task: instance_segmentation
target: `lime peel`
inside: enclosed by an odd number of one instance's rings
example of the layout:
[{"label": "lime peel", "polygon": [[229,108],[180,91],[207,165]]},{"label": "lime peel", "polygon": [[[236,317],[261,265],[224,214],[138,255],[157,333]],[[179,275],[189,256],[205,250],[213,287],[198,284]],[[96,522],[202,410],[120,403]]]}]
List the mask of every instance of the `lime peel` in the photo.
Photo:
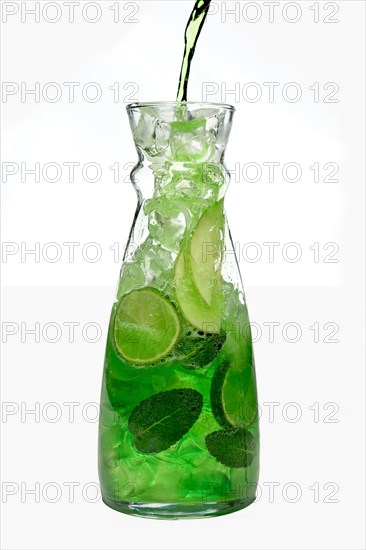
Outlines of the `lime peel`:
[{"label": "lime peel", "polygon": [[179,319],[174,307],[155,289],[149,287],[136,290],[122,297],[117,307],[114,323],[114,339],[118,353],[128,362],[139,365],[154,364],[169,354],[175,345],[179,337],[181,329]]}]

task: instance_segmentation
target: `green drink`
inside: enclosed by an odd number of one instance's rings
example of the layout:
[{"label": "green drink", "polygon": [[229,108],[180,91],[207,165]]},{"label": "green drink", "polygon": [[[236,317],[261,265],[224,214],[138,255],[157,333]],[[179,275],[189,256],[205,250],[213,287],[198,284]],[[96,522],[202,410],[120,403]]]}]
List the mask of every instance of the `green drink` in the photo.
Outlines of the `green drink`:
[{"label": "green drink", "polygon": [[259,438],[256,381],[250,328],[240,275],[224,211],[224,197],[228,182],[228,174],[223,163],[225,150],[231,127],[234,109],[229,105],[186,103],[189,72],[197,41],[209,9],[210,0],[197,0],[186,28],[184,54],[179,83],[177,102],[129,105],[127,109],[139,160],[130,177],[137,193],[138,204],[121,272],[117,293],[110,320],[103,376],[99,433],[99,475],[104,503],[119,511],[147,517],[166,518],[205,517],[229,513],[243,508],[254,501],[259,471]]},{"label": "green drink", "polygon": [[132,182],[142,190],[146,198],[140,198],[130,238],[130,252],[124,260],[109,329],[102,389],[99,450],[101,487],[104,501],[111,507],[127,513],[156,517],[199,517],[228,513],[244,507],[254,501],[259,465],[259,439],[255,374],[249,323],[238,268],[233,254],[224,252],[233,249],[224,211],[224,196],[228,181],[227,173],[222,162],[234,111],[231,106],[187,103],[134,104],[127,108],[140,160],[132,175]]}]

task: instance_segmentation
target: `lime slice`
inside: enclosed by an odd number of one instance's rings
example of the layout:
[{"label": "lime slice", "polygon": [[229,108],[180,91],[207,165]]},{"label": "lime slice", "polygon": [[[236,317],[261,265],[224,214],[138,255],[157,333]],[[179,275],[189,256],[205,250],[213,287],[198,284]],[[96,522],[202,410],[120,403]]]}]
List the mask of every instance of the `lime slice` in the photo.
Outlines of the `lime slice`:
[{"label": "lime slice", "polygon": [[243,364],[238,368],[227,360],[223,361],[217,368],[212,379],[211,390],[211,401],[212,411],[219,424],[224,428],[235,427],[245,428],[251,425],[257,416],[257,405],[256,384],[250,358],[248,356],[248,362]]},{"label": "lime slice", "polygon": [[192,277],[188,270],[184,252],[180,252],[175,265],[174,278],[178,303],[181,310],[186,319],[195,327],[202,331],[209,333],[216,334],[220,333],[221,323],[221,295],[216,294],[216,299],[214,304],[210,308],[205,302],[192,281]]},{"label": "lime slice", "polygon": [[150,288],[135,290],[123,297],[118,305],[115,318],[114,333],[115,343],[118,351],[123,358],[132,363],[140,365],[155,363],[167,355],[173,348],[180,334],[180,323],[174,308],[157,290]]},{"label": "lime slice", "polygon": [[203,213],[191,238],[180,253],[176,262],[174,275],[177,297],[180,309],[187,320],[195,327],[206,332],[216,334],[220,333],[223,301],[221,267],[223,251],[223,231],[224,227],[223,200],[220,200]]},{"label": "lime slice", "polygon": [[192,236],[190,244],[190,262],[193,280],[199,292],[207,304],[211,307],[213,294],[221,290],[221,268],[223,252],[224,217],[223,212],[223,199],[215,204],[204,212]]}]

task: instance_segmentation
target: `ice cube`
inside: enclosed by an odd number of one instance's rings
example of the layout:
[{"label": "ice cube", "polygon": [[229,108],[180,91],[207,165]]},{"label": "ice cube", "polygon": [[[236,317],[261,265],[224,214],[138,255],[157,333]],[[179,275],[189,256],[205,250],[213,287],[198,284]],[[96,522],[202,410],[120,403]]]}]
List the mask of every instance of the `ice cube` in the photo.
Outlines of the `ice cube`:
[{"label": "ice cube", "polygon": [[149,232],[155,241],[171,252],[177,253],[186,228],[191,218],[191,214],[184,200],[179,197],[175,198],[168,198],[163,197],[153,200],[148,206],[149,212]]},{"label": "ice cube", "polygon": [[140,247],[136,253],[135,258],[136,261],[140,266],[146,278],[146,284],[149,285],[149,284],[153,285],[156,279],[163,273],[173,268],[174,262],[170,251],[165,248],[157,241],[150,236],[146,240]]},{"label": "ice cube", "polygon": [[148,149],[152,146],[154,141],[154,137],[155,119],[148,114],[143,112],[140,117],[138,121],[137,125],[133,132],[133,136],[136,144],[144,150]]},{"label": "ice cube", "polygon": [[151,157],[155,157],[163,154],[169,148],[170,124],[155,118],[146,112],[143,112],[133,133],[134,139],[137,146],[138,146]]},{"label": "ice cube", "polygon": [[206,120],[203,118],[198,118],[186,121],[176,121],[171,124],[171,130],[170,143],[172,155],[175,161],[182,162],[208,162],[212,157],[215,150],[215,139],[213,134],[206,129]]},{"label": "ice cube", "polygon": [[136,262],[132,261],[124,264],[122,271],[120,283],[118,291],[118,298],[125,294],[132,291],[134,289],[142,287],[146,284],[146,278],[143,270],[141,266]]},{"label": "ice cube", "polygon": [[206,130],[212,132],[216,137],[222,129],[230,125],[225,124],[226,113],[217,109],[213,109],[203,108],[201,109],[196,109],[189,114],[195,119],[204,117],[206,120]]},{"label": "ice cube", "polygon": [[169,146],[170,130],[170,125],[165,122],[157,120],[155,126],[155,150],[157,155],[166,152]]},{"label": "ice cube", "polygon": [[218,113],[218,109],[214,108],[199,108],[201,109],[196,109],[190,112],[190,116],[194,119],[201,118],[205,118],[205,119],[216,116]]}]

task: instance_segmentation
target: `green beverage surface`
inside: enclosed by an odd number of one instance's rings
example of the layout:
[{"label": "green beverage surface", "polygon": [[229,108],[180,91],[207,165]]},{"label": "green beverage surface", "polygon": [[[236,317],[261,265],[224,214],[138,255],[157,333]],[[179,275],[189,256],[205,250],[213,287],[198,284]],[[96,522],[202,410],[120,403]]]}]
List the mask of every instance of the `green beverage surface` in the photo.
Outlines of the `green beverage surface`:
[{"label": "green beverage surface", "polygon": [[207,16],[209,9],[211,0],[196,0],[193,10],[188,21],[185,33],[185,46],[179,81],[177,97],[177,101],[187,101],[187,89],[191,65],[198,39]]}]

